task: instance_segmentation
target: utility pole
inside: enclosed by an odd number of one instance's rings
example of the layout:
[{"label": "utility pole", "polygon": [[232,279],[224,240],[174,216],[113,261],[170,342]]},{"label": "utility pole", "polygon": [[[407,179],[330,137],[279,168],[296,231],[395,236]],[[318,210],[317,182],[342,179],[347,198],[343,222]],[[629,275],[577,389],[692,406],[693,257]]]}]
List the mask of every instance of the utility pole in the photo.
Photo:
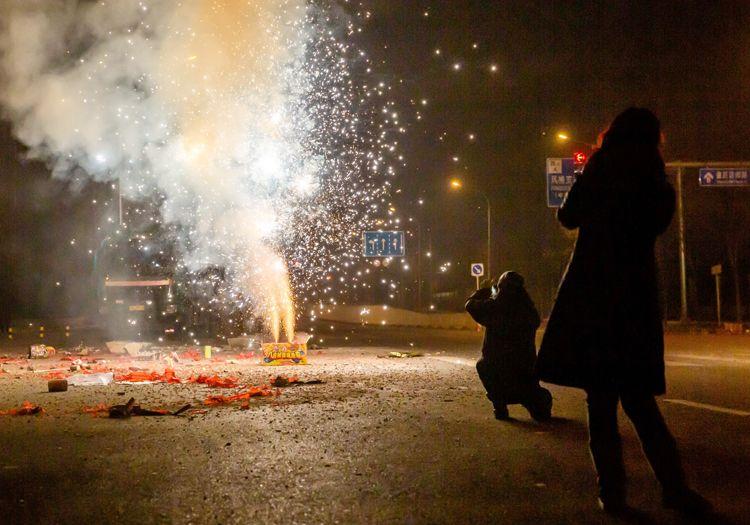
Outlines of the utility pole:
[{"label": "utility pole", "polygon": [[489,198],[484,192],[481,192],[486,201],[487,209],[487,275],[492,279],[491,266],[492,253],[491,250],[491,204]]},{"label": "utility pole", "polygon": [[422,234],[421,221],[417,220],[417,242],[418,246],[417,257],[417,310],[421,311],[423,307],[423,303],[422,296],[423,292],[422,269]]},{"label": "utility pole", "polygon": [[677,192],[678,233],[679,255],[680,277],[680,296],[681,300],[680,315],[680,322],[684,323],[688,322],[687,293],[686,258],[685,237],[684,207],[683,200],[682,167],[678,165],[676,178]]},{"label": "utility pole", "polygon": [[123,223],[123,206],[121,186],[121,179],[118,179],[117,185],[118,195],[118,210],[119,218],[118,227],[121,227]]},{"label": "utility pole", "polygon": [[717,315],[717,322],[720,327],[722,322],[721,309],[721,290],[720,283],[722,270],[722,266],[720,264],[711,267],[711,273],[715,278],[716,303]]}]

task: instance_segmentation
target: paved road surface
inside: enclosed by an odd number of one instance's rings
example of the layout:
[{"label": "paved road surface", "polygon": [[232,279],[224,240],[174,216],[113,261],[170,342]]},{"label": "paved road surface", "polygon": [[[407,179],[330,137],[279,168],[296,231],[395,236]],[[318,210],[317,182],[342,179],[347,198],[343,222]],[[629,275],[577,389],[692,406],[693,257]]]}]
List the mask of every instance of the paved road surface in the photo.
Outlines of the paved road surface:
[{"label": "paved road surface", "polygon": [[[211,391],[200,385],[114,385],[73,389],[63,394],[45,394],[45,381],[29,375],[0,374],[0,410],[27,400],[44,405],[44,416],[0,418],[0,523],[196,523],[453,523],[620,523],[602,515],[595,505],[595,482],[587,450],[583,394],[575,390],[553,387],[555,421],[544,425],[533,423],[520,407],[511,407],[512,422],[495,422],[473,368],[480,336],[476,333],[334,326],[315,336],[333,347],[313,355],[313,364],[295,371],[304,378],[321,377],[326,384],[285,389],[280,397],[252,401],[249,411],[233,406],[216,408],[189,418],[134,418],[126,421],[93,418],[80,412],[83,405],[120,403],[132,394],[142,405],[176,407],[186,402],[199,403]],[[750,337],[673,335],[668,337],[668,394],[660,404],[680,444],[691,482],[713,501],[729,523],[750,523]],[[622,421],[632,504],[645,511],[640,523],[681,523],[673,515],[660,509],[657,486],[643,458],[630,426]],[[217,373],[238,375],[247,383],[265,383],[270,370],[249,364],[211,365]],[[409,359],[389,359],[376,356],[393,349],[422,351],[430,355]]]}]

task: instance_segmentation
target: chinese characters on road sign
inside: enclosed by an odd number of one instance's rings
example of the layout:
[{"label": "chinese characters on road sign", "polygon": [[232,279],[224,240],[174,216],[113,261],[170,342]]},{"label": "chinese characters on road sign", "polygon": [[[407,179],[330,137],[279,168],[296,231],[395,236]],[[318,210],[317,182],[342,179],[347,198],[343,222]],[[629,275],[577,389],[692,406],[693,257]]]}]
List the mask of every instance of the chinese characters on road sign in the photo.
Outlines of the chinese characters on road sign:
[{"label": "chinese characters on road sign", "polygon": [[718,169],[714,168],[701,168],[699,171],[699,181],[701,186],[746,186],[750,185],[749,175],[750,173],[750,168],[727,169],[723,168]]},{"label": "chinese characters on road sign", "polygon": [[547,193],[547,205],[551,208],[559,208],[573,184],[575,180],[575,164],[573,158],[548,158],[546,165]]}]

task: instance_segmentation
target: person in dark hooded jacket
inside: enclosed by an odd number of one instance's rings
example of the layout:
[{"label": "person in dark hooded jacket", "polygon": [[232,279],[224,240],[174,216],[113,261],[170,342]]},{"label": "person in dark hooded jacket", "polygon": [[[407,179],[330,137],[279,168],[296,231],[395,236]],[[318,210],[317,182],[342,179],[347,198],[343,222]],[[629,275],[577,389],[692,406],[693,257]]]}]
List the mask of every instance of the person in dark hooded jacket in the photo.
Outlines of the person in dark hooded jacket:
[{"label": "person in dark hooded jacket", "polygon": [[476,367],[480,378],[494,407],[496,419],[505,419],[509,417],[507,404],[522,404],[535,420],[548,420],[551,416],[552,398],[548,391],[540,387],[533,374],[536,355],[535,334],[540,322],[539,314],[524,287],[523,277],[515,272],[504,272],[494,285],[480,288],[468,299],[465,308],[475,321],[486,328],[482,350],[482,357],[477,363]]},{"label": "person in dark hooded jacket", "polygon": [[603,137],[601,148],[595,152],[573,185],[558,213],[558,219],[565,228],[579,230],[573,254],[561,283],[543,338],[537,362],[537,375],[542,381],[585,389],[587,396],[591,453],[598,476],[600,508],[615,513],[627,510],[625,499],[625,475],[620,438],[617,427],[617,408],[619,402],[636,429],[648,460],[662,486],[664,506],[691,513],[709,512],[710,504],[687,486],[675,442],[661,415],[654,396],[665,393],[663,327],[658,297],[657,272],[654,248],[656,239],[669,226],[675,207],[675,192],[667,180],[659,148],[661,141],[660,122],[648,109],[630,108],[615,118]]}]

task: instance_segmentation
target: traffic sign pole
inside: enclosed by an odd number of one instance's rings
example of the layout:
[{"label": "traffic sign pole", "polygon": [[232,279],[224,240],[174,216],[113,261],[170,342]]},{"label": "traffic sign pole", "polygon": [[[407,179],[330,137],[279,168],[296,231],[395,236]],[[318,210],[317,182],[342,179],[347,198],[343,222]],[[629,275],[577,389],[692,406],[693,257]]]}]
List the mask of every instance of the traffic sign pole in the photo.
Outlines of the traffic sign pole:
[{"label": "traffic sign pole", "polygon": [[721,297],[720,282],[722,270],[721,264],[719,264],[711,267],[711,274],[715,277],[716,297],[717,319],[718,324],[720,327],[722,322],[721,311]]},{"label": "traffic sign pole", "polygon": [[476,278],[476,290],[479,290],[480,284],[480,277],[485,276],[484,265],[481,263],[470,263],[470,275]]},{"label": "traffic sign pole", "polygon": [[736,168],[740,169],[750,167],[750,161],[705,161],[699,162],[691,161],[689,162],[677,161],[665,163],[667,168],[676,168],[677,213],[678,217],[678,238],[680,273],[680,297],[681,301],[680,310],[680,321],[684,323],[688,321],[687,290],[686,261],[685,225],[684,216],[683,191],[682,177],[684,168],[700,169],[709,166],[713,168]]},{"label": "traffic sign pole", "polygon": [[680,274],[680,296],[681,300],[680,321],[685,324],[688,320],[687,297],[686,257],[685,251],[685,231],[682,182],[682,167],[678,165],[676,178],[677,192],[678,231],[679,258]]}]

